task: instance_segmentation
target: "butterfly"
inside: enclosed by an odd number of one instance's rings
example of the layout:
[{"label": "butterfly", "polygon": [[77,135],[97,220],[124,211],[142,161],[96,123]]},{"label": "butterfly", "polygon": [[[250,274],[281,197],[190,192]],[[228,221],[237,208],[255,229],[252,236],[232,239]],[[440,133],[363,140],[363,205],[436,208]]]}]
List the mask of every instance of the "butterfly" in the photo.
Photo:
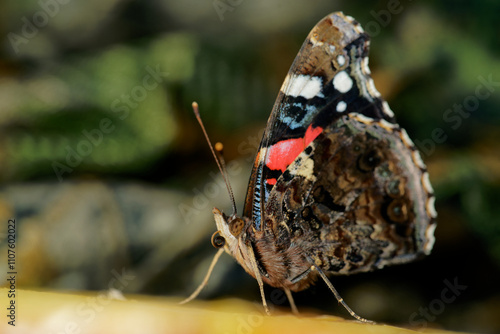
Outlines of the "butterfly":
[{"label": "butterfly", "polygon": [[434,208],[435,197],[426,168],[418,151],[406,132],[396,122],[393,111],[375,88],[368,65],[369,37],[355,19],[337,11],[319,21],[306,38],[283,83],[269,118],[252,170],[242,216],[237,215],[233,203],[233,214],[228,216],[217,208],[213,209],[217,229],[212,238],[213,246],[220,248],[203,283],[188,300],[197,295],[206,282],[220,254],[224,251],[232,255],[243,268],[257,280],[265,310],[269,313],[263,288],[264,283],[284,290],[294,311],[296,310],[291,293],[306,289],[319,278],[325,282],[338,300],[357,320],[369,322],[349,309],[326,275],[346,275],[378,269],[388,265],[405,263],[429,254],[433,246],[437,214]]}]

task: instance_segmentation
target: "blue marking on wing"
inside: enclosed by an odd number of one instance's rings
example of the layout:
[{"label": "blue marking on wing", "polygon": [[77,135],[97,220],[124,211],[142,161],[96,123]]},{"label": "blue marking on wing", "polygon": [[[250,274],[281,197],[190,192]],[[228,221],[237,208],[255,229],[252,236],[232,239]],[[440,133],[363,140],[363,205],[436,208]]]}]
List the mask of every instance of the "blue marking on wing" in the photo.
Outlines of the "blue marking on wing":
[{"label": "blue marking on wing", "polygon": [[[317,110],[316,106],[307,104],[305,105],[300,102],[293,102],[292,104],[284,103],[283,108],[288,112],[283,112],[278,115],[280,121],[287,125],[290,129],[294,130],[301,127],[307,127],[306,125],[310,123]],[[303,113],[302,117],[297,117],[297,114],[301,114],[299,113]],[[290,110],[294,108],[296,110]]]},{"label": "blue marking on wing", "polygon": [[252,218],[254,222],[256,230],[260,230],[261,222],[261,194],[260,190],[262,177],[262,168],[258,168],[256,175],[255,182],[256,187],[253,194],[254,195],[253,202]]}]

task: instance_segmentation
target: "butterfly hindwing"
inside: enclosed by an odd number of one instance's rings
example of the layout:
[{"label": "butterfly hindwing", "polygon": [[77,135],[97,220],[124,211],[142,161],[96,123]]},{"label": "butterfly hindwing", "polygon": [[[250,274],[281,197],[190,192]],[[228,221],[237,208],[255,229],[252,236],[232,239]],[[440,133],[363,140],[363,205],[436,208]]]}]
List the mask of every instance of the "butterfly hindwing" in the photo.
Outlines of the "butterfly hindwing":
[{"label": "butterfly hindwing", "polygon": [[396,125],[385,121],[375,121],[358,114],[353,113],[343,116],[328,126],[297,158],[278,179],[270,194],[264,214],[265,218],[264,229],[267,233],[273,234],[278,243],[286,239],[286,244],[279,246],[286,250],[292,244],[299,245],[313,262],[325,271],[337,274],[347,274],[380,268],[386,265],[407,262],[430,252],[434,243],[435,215],[433,204],[433,194],[425,167],[421,162],[420,157],[405,132]]}]

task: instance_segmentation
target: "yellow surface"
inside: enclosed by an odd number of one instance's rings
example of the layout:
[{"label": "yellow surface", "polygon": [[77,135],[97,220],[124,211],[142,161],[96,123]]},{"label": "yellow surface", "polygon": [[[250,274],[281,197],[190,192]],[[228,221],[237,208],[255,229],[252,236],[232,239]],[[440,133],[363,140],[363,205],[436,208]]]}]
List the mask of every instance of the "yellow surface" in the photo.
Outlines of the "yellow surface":
[{"label": "yellow surface", "polygon": [[[219,334],[230,333],[246,334],[253,333],[291,334],[296,333],[304,334],[315,333],[373,333],[393,334],[418,333],[414,331],[380,324],[376,325],[363,324],[330,316],[297,316],[275,312],[273,316],[265,316],[261,305],[237,300],[226,300],[214,302],[195,302],[181,306],[177,304],[179,300],[170,298],[157,298],[137,295],[127,296],[127,300],[111,299],[107,292],[87,294],[75,294],[21,290],[16,290],[16,327],[7,324],[6,309],[8,305],[7,289],[1,288],[0,295],[2,314],[0,326],[0,333],[45,333],[49,334],[72,333],[193,333],[215,333]],[[424,333],[453,333],[444,331],[427,329]]]}]

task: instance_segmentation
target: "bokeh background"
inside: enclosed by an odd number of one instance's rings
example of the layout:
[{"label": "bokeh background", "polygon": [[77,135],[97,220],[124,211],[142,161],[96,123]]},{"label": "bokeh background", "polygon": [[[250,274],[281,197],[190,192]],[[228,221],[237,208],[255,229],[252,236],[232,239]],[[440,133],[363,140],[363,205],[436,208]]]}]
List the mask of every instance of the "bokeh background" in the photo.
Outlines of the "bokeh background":
[{"label": "bokeh background", "polygon": [[[364,317],[407,327],[431,326],[454,330],[492,333],[500,331],[500,147],[500,54],[498,17],[500,1],[351,1],[219,0],[197,1],[149,0],[57,0],[25,1],[5,0],[0,3],[0,212],[1,254],[6,254],[7,219],[17,220],[18,282],[23,288],[65,291],[104,290],[117,272],[130,275],[121,291],[158,296],[187,296],[199,285],[215,252],[209,241],[215,227],[210,208],[216,206],[230,213],[229,198],[189,105],[197,100],[211,140],[225,143],[225,157],[230,163],[230,177],[241,212],[253,157],[277,92],[303,40],[317,21],[331,12],[340,10],[355,17],[372,37],[370,65],[376,85],[421,151],[436,192],[439,217],[434,253],[423,261],[350,277],[332,277],[332,281],[350,306]],[[228,256],[223,256],[200,299],[240,298],[260,303],[257,283]],[[299,309],[349,317],[321,283],[295,296]],[[449,284],[461,285],[451,302],[445,290]],[[274,300],[278,307],[288,307],[281,297]],[[6,258],[1,257],[2,272],[6,272]]]}]

